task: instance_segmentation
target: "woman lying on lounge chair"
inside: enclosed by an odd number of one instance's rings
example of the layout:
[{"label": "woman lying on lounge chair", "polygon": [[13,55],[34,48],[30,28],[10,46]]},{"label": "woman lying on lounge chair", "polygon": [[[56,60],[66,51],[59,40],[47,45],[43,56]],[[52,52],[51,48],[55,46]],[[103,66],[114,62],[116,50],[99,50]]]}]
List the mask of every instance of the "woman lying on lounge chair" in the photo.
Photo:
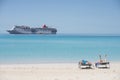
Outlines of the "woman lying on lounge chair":
[{"label": "woman lying on lounge chair", "polygon": [[103,59],[102,60],[101,55],[99,55],[100,60],[99,61],[95,63],[95,66],[98,68],[110,68],[110,64],[109,66],[110,63],[106,60],[107,55],[105,55],[105,59]]}]

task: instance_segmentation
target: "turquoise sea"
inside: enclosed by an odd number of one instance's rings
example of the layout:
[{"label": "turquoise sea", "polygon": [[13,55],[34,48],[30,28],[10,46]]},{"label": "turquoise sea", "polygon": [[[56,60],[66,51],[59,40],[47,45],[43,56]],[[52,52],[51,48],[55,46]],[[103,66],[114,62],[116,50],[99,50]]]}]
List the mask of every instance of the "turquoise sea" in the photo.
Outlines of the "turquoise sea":
[{"label": "turquoise sea", "polygon": [[120,61],[120,36],[92,36],[74,35],[58,35],[60,34],[52,35],[19,35],[5,34],[1,34],[0,37],[0,63],[32,63],[57,62],[77,62],[83,59],[84,59],[95,62],[96,61],[99,59],[98,55],[101,54],[104,59],[104,55],[107,54],[107,60],[112,61]]}]

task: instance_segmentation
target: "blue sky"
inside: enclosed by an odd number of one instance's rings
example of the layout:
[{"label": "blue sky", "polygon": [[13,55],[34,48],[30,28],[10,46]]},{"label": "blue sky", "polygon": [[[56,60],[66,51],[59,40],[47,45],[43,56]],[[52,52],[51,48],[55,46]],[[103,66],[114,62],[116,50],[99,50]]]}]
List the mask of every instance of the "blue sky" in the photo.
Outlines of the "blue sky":
[{"label": "blue sky", "polygon": [[120,34],[120,1],[118,0],[0,0],[0,33],[7,33],[6,30],[10,29],[15,25],[27,25],[33,27],[40,27],[44,24],[48,25],[48,26],[57,28],[58,29],[58,33],[71,34]]}]

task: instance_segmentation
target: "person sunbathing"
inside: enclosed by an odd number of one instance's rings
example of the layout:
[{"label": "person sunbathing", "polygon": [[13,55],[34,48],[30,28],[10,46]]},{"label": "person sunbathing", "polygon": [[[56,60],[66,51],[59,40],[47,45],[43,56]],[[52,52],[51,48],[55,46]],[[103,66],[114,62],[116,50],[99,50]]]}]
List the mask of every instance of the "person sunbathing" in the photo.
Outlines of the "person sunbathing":
[{"label": "person sunbathing", "polygon": [[79,64],[84,65],[88,64],[88,65],[92,63],[86,60],[82,60],[82,62],[81,60]]},{"label": "person sunbathing", "polygon": [[85,68],[90,68],[88,69],[92,68],[92,63],[86,60],[81,60],[78,65],[80,66],[78,67],[82,69]]},{"label": "person sunbathing", "polygon": [[98,67],[100,65],[105,65],[109,64],[109,61],[108,63],[106,59],[107,55],[105,55],[105,59],[103,59],[102,60],[101,55],[99,55],[100,60],[94,64],[96,65],[94,66]]}]

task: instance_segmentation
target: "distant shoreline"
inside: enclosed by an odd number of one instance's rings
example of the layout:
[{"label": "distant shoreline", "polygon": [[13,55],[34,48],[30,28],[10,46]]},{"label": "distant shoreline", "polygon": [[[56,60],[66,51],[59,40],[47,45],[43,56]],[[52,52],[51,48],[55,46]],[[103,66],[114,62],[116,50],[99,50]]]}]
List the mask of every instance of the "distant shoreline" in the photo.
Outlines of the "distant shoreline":
[{"label": "distant shoreline", "polygon": [[120,37],[120,34],[73,34],[63,33],[51,34],[14,34],[4,33],[0,33],[0,35],[55,35],[62,36],[60,35],[71,36],[94,36],[103,37],[101,36],[105,37],[103,36],[108,37],[106,36],[110,37],[109,36],[113,37],[116,36]]}]

